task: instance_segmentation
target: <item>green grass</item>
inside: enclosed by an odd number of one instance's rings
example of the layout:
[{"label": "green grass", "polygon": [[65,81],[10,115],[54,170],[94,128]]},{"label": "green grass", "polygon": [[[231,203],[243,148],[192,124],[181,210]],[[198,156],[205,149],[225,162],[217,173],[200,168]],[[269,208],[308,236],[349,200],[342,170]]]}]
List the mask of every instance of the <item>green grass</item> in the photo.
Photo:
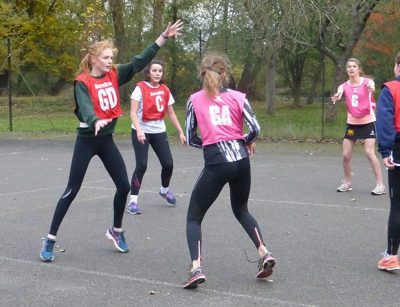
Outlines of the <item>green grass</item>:
[{"label": "green grass", "polygon": [[[77,123],[77,119],[73,113],[74,103],[71,97],[13,97],[13,106],[12,110],[13,116],[13,132],[20,133],[47,134],[45,133],[75,134]],[[281,104],[277,103],[276,110],[276,114],[272,116],[266,114],[264,102],[252,102],[252,107],[256,114],[261,127],[260,138],[277,141],[287,140],[294,141],[320,141],[322,138],[321,115],[321,104],[303,106],[299,108],[294,108],[285,104]],[[346,118],[344,103],[339,106],[338,120],[334,123],[324,122],[324,140],[329,140],[338,141],[342,139]],[[120,118],[116,130],[116,135],[129,135],[131,122],[129,116],[129,105],[123,105],[124,116]],[[5,132],[9,131],[8,105],[7,97],[0,97],[0,132]],[[182,126],[184,125],[185,115],[185,103],[177,103],[174,108]],[[177,133],[171,123],[167,120],[166,122],[169,135],[177,137]]]}]

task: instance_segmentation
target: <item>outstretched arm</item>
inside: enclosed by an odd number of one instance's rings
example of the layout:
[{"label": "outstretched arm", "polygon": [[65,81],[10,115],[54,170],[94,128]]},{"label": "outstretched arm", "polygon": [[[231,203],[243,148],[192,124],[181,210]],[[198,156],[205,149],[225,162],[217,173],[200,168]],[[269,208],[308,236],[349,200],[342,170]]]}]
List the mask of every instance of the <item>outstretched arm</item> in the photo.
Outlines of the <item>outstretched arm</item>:
[{"label": "outstretched arm", "polygon": [[343,92],[343,85],[340,85],[337,90],[336,94],[334,94],[331,98],[332,103],[334,104],[339,100],[342,98]]},{"label": "outstretched arm", "polygon": [[183,28],[183,23],[179,20],[172,25],[169,23],[167,27],[161,35],[156,39],[155,43],[151,44],[145,48],[143,52],[139,55],[134,56],[130,63],[122,64],[117,64],[118,78],[118,85],[121,86],[131,80],[135,74],[143,70],[146,65],[154,58],[160,47],[166,44],[167,40],[171,37],[175,37],[180,35]]},{"label": "outstretched arm", "polygon": [[177,20],[174,24],[169,23],[163,33],[158,37],[156,41],[155,41],[158,46],[161,47],[164,45],[169,38],[178,36],[183,34],[181,32],[183,28],[183,23],[181,20]]}]

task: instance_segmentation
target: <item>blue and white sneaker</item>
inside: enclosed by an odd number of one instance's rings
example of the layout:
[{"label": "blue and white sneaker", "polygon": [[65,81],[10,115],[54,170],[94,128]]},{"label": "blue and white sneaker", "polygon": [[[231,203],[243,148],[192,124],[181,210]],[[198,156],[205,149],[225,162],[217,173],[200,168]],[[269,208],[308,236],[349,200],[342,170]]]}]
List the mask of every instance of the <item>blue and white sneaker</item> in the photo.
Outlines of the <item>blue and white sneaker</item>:
[{"label": "blue and white sneaker", "polygon": [[136,202],[132,201],[131,201],[128,206],[127,211],[129,213],[134,215],[141,214],[141,211],[138,206]]},{"label": "blue and white sneaker", "polygon": [[115,247],[119,252],[124,253],[128,252],[129,250],[128,246],[125,240],[124,233],[125,232],[120,232],[114,231],[114,229],[112,227],[108,229],[107,228],[106,237],[109,239],[113,241]]},{"label": "blue and white sneaker", "polygon": [[159,191],[159,195],[165,199],[170,206],[175,206],[176,204],[176,199],[172,192],[168,191],[168,192],[164,194],[160,192]]},{"label": "blue and white sneaker", "polygon": [[41,251],[40,254],[40,258],[45,262],[52,262],[54,259],[54,255],[53,251],[54,247],[56,241],[46,238],[43,242],[43,246]]}]

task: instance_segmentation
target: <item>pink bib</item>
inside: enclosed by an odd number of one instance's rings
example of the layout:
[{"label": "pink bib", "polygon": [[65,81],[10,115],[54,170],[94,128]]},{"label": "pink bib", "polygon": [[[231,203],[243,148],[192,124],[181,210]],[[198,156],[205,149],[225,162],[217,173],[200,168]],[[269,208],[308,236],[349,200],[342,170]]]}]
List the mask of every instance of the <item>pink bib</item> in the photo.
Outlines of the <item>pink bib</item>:
[{"label": "pink bib", "polygon": [[363,117],[370,114],[371,110],[371,94],[367,87],[368,83],[368,79],[363,78],[361,84],[356,86],[352,85],[348,82],[343,83],[343,87],[347,110],[353,116],[358,118]]}]

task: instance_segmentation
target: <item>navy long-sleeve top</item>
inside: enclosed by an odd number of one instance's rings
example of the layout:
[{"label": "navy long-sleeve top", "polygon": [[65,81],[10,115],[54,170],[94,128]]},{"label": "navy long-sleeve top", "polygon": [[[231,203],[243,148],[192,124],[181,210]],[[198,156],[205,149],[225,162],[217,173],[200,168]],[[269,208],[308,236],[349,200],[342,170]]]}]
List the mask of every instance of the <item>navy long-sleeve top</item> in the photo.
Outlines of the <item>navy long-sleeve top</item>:
[{"label": "navy long-sleeve top", "polygon": [[[400,135],[396,131],[394,127],[395,115],[395,106],[393,97],[388,87],[383,85],[378,101],[377,106],[377,119],[376,123],[378,142],[378,150],[383,158],[389,157],[392,153],[394,142],[395,144],[396,139],[400,139]],[[400,75],[394,79],[400,82]]]}]

